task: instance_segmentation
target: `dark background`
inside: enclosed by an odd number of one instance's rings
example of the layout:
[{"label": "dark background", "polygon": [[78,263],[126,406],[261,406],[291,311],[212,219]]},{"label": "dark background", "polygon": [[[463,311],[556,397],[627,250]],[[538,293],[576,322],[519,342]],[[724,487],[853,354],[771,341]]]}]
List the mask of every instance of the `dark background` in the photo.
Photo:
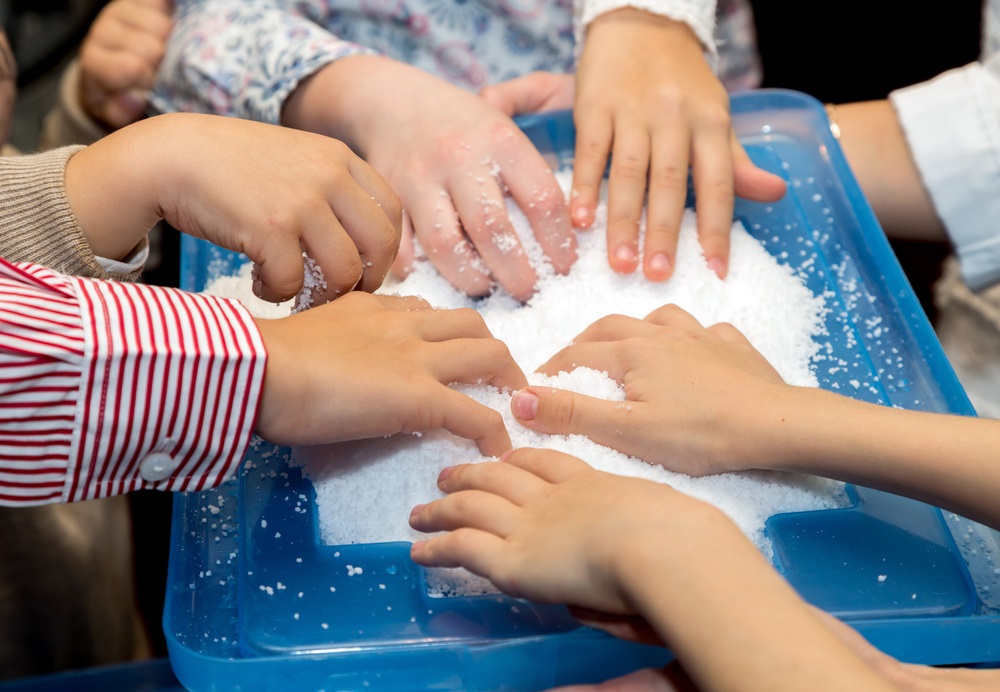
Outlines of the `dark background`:
[{"label": "dark background", "polygon": [[[854,0],[838,0],[822,3],[781,0],[752,0],[764,73],[763,87],[789,88],[808,93],[827,104],[883,99],[893,90],[929,79],[942,72],[975,61],[980,56],[982,0],[956,0],[940,5]],[[931,289],[951,248],[945,243],[892,240],[893,248],[931,322],[937,317]]]}]

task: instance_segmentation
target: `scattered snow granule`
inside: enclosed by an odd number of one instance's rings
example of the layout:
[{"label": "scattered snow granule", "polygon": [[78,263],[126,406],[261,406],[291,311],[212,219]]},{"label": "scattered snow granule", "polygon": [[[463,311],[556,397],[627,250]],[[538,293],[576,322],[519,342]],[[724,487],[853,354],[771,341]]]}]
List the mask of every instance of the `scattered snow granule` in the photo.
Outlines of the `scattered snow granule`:
[{"label": "scattered snow granule", "polygon": [[878,575],[878,582],[881,583],[885,582],[887,578],[887,575],[883,575]]}]

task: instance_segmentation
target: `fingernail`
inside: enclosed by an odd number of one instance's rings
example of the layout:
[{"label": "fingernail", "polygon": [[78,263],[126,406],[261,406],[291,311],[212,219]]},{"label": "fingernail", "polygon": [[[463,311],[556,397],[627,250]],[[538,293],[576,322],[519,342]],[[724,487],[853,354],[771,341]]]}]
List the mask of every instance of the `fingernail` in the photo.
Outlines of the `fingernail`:
[{"label": "fingernail", "polygon": [[616,249],[615,255],[617,259],[624,261],[634,262],[636,258],[636,251],[631,245],[623,244]]},{"label": "fingernail", "polygon": [[723,260],[717,257],[713,257],[707,261],[707,266],[720,278],[724,278],[726,270],[726,266]]},{"label": "fingernail", "polygon": [[498,459],[499,462],[505,462],[511,457],[515,450],[511,449],[502,453]]},{"label": "fingernail", "polygon": [[445,480],[449,476],[452,471],[454,467],[452,466],[445,466],[440,472],[437,481],[439,484]]},{"label": "fingernail", "polygon": [[415,551],[419,551],[426,544],[427,540],[417,540],[412,543],[411,548],[411,554]]},{"label": "fingernail", "polygon": [[671,262],[669,257],[664,253],[656,253],[648,260],[648,269],[659,277],[666,277],[671,272]]},{"label": "fingernail", "polygon": [[538,396],[532,392],[527,390],[523,390],[515,394],[512,403],[512,409],[516,419],[529,421],[533,420],[538,410]]},{"label": "fingernail", "polygon": [[412,517],[419,513],[426,505],[426,503],[421,504],[417,504],[412,508],[410,513],[410,517]]},{"label": "fingernail", "polygon": [[633,272],[637,265],[637,251],[632,245],[624,244],[617,247],[614,254],[615,261],[618,266],[613,268],[620,273],[628,273]]}]

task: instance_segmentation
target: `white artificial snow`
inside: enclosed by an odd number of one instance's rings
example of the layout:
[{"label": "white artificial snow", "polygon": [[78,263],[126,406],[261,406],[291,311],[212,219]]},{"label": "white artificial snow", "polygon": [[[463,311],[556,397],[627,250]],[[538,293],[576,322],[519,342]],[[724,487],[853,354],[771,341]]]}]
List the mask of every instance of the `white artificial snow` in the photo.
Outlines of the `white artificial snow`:
[{"label": "white artificial snow", "polygon": [[[604,374],[583,368],[549,378],[533,372],[597,318],[614,313],[640,318],[667,303],[675,303],[693,314],[704,326],[725,321],[740,329],[791,385],[818,386],[813,370],[823,326],[825,299],[812,293],[789,267],[778,263],[738,222],[733,225],[730,267],[726,280],[720,280],[706,265],[697,240],[695,213],[685,211],[673,278],[664,283],[649,282],[641,274],[619,275],[611,270],[606,260],[606,205],[599,206],[594,228],[579,234],[579,259],[567,276],[558,276],[548,266],[520,209],[509,203],[510,216],[539,274],[536,294],[523,306],[500,288],[486,299],[473,300],[456,290],[425,261],[418,259],[413,272],[401,282],[388,281],[379,292],[421,296],[437,308],[473,307],[481,313],[494,336],[504,341],[532,384],[564,388],[607,399],[624,400],[624,390]],[[301,465],[314,486],[322,542],[334,545],[418,540],[427,537],[409,528],[407,520],[411,508],[440,496],[435,480],[444,466],[483,460],[474,444],[443,431],[295,450],[293,463]],[[551,436],[534,433],[518,424],[510,412],[510,394],[489,386],[452,385],[502,414],[514,447],[546,447],[573,454],[608,472],[657,480],[723,509],[767,555],[772,550],[763,530],[766,519],[777,513],[830,508],[846,504],[842,483],[811,476],[759,471],[693,478],[627,456],[579,436]],[[218,278],[206,292],[238,298],[258,317],[289,315],[291,301],[278,307],[256,299],[250,291],[249,266],[239,276]],[[491,587],[459,570],[429,570],[428,581],[432,595],[457,595],[488,592]],[[565,190],[569,187],[571,171],[556,174]]]}]

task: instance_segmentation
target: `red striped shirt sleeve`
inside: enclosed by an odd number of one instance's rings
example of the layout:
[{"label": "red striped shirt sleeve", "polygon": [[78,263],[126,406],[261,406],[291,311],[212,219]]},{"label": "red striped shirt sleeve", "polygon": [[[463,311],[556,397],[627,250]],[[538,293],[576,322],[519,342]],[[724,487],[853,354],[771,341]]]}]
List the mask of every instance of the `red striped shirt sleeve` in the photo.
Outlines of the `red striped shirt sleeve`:
[{"label": "red striped shirt sleeve", "polygon": [[263,383],[267,352],[250,314],[236,301],[159,287],[65,276],[34,264],[11,264],[0,259],[0,504],[11,505],[85,500],[147,488],[182,491],[203,489],[221,483],[236,470],[248,444]]}]

